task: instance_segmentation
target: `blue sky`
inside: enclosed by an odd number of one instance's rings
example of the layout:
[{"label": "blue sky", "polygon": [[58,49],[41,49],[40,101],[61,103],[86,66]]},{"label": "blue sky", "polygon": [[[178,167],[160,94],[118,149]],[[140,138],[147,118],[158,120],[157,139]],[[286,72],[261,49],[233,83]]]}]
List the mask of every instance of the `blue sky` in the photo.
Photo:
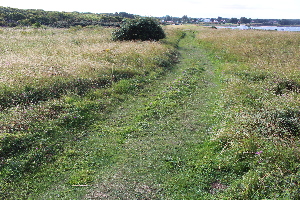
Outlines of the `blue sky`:
[{"label": "blue sky", "polygon": [[268,0],[249,0],[245,1],[241,0],[163,0],[149,0],[145,1],[139,0],[83,0],[85,1],[64,0],[0,0],[0,6],[24,9],[41,9],[49,11],[64,11],[68,12],[77,11],[81,12],[104,13],[126,12],[143,16],[148,16],[161,17],[167,15],[178,17],[185,15],[192,17],[215,18],[219,16],[226,18],[237,17],[235,18],[245,17],[254,19],[259,18],[293,19],[300,19],[300,0],[286,0],[282,1]]}]

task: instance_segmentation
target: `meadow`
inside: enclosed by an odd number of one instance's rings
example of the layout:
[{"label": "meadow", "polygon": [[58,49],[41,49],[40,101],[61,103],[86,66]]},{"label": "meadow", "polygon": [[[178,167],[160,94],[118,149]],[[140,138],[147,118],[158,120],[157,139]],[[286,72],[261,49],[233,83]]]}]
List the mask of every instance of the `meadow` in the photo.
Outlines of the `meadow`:
[{"label": "meadow", "polygon": [[[141,88],[147,83],[166,72],[171,65],[178,60],[174,45],[178,39],[175,32],[174,38],[163,43],[147,41],[143,42],[112,42],[111,37],[112,29],[107,29],[100,27],[92,27],[86,28],[74,27],[69,29],[2,28],[0,32],[1,53],[0,104],[1,163],[1,197],[6,198],[10,197],[10,184],[15,185],[29,174],[34,173],[46,163],[56,160],[55,156],[68,146],[68,142],[74,142],[74,138],[80,138],[84,136],[83,130],[97,119],[102,119],[109,110],[123,100],[122,93]],[[126,81],[129,77],[132,81]],[[65,131],[71,133],[65,135]]]},{"label": "meadow", "polygon": [[209,54],[215,65],[219,66],[218,70],[224,87],[221,91],[221,99],[218,103],[223,120],[212,138],[223,143],[222,155],[228,153],[221,167],[227,168],[229,163],[233,169],[240,163],[245,163],[235,169],[246,172],[242,179],[235,182],[233,187],[227,191],[235,199],[254,199],[267,198],[278,198],[295,199],[299,198],[299,155],[299,149],[300,113],[299,109],[300,91],[300,78],[299,67],[300,57],[299,53],[300,47],[300,34],[296,32],[282,32],[249,30],[245,31],[211,30],[205,30],[199,31],[197,38],[201,46],[209,50]]},{"label": "meadow", "polygon": [[69,29],[39,28],[1,28],[0,33],[0,66],[1,70],[0,79],[0,197],[6,199],[107,199],[138,198],[166,199],[299,199],[299,144],[300,118],[299,103],[300,93],[299,56],[300,33],[250,30],[245,31],[207,28],[196,26],[166,26],[167,38],[160,41],[130,41],[118,42],[110,40],[112,29],[97,27],[73,27]]},{"label": "meadow", "polygon": [[5,108],[17,104],[33,103],[53,97],[58,97],[63,94],[68,90],[75,90],[77,85],[82,85],[82,91],[77,91],[81,93],[86,90],[84,84],[89,86],[100,87],[111,82],[111,79],[119,79],[123,77],[128,77],[136,75],[146,74],[158,65],[168,65],[168,59],[165,58],[174,52],[155,42],[111,42],[110,29],[98,28],[94,29],[75,27],[67,30],[65,29],[1,29],[1,80],[0,84],[1,92],[1,107]]}]

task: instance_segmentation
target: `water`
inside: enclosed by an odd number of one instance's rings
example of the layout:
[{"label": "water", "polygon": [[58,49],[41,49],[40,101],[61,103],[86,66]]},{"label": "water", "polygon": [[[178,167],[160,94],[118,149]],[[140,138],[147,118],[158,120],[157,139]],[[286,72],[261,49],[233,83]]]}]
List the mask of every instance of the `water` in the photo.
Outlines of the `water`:
[{"label": "water", "polygon": [[266,30],[283,31],[300,31],[300,27],[286,27],[270,26],[249,26],[251,27],[242,25],[240,26],[233,27],[227,26],[229,27],[224,26],[220,26],[216,28],[227,28],[231,29],[246,30],[253,29],[262,30]]}]

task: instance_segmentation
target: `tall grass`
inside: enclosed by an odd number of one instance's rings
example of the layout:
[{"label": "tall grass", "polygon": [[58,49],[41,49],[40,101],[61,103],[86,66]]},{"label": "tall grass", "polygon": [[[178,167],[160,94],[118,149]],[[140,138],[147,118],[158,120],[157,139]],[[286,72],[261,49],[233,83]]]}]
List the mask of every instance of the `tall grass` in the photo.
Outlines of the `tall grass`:
[{"label": "tall grass", "polygon": [[[95,28],[47,29],[35,29],[31,28],[15,29],[8,28],[1,31],[0,36],[2,50],[0,56],[0,66],[1,70],[0,81],[0,105],[2,118],[0,121],[0,133],[4,134],[8,133],[10,134],[21,131],[26,131],[30,125],[40,120],[55,119],[61,117],[61,111],[65,108],[65,104],[59,98],[68,95],[80,95],[87,94],[91,90],[104,87],[120,80],[131,78],[136,76],[135,82],[131,81],[124,81],[114,87],[115,92],[121,93],[136,87],[161,73],[169,67],[176,61],[176,53],[173,46],[165,45],[166,41],[162,42],[138,42],[140,41],[114,42],[111,39],[111,29]],[[40,102],[50,100],[49,102],[42,103]],[[170,38],[177,37],[176,34]],[[36,103],[40,103],[37,107]]]},{"label": "tall grass", "polygon": [[[117,161],[129,135],[140,140],[135,132],[140,129],[157,132],[161,127],[173,134],[177,132],[188,137],[185,132],[200,123],[209,135],[202,138],[212,138],[198,145],[187,145],[186,151],[176,150],[173,157],[165,159],[166,167],[172,171],[159,180],[169,177],[166,181],[170,197],[182,197],[191,198],[198,196],[209,199],[299,199],[299,134],[300,128],[299,93],[300,87],[298,67],[300,34],[296,33],[259,31],[216,30],[194,27],[181,27],[173,26],[166,29],[168,38],[159,42],[111,42],[110,37],[111,29],[94,28],[50,29],[4,29],[0,30],[1,48],[1,71],[0,96],[1,100],[0,127],[0,197],[7,199],[15,199],[38,195],[42,193],[49,198],[78,198],[86,190],[76,187],[82,184],[92,184],[99,170],[112,167],[114,163],[127,161]],[[180,79],[176,78],[160,95],[150,93],[151,98],[142,101],[143,109],[136,109],[128,105],[135,112],[126,117],[119,115],[106,124],[110,111],[117,108],[132,92],[153,80],[177,60],[175,47],[183,36],[188,32],[188,41],[180,47],[187,53],[185,63],[189,70],[185,70]],[[195,116],[202,115],[196,119],[189,119],[185,99],[193,93],[193,103],[189,102]],[[214,68],[200,55],[203,51],[197,48],[205,48]],[[144,93],[132,96],[133,102],[140,96],[147,98]],[[203,106],[203,110],[209,113],[200,113],[194,108]],[[158,126],[157,119],[165,122]],[[121,119],[118,124],[114,119]],[[171,114],[178,112],[174,118]],[[177,124],[179,118],[183,122]],[[181,31],[186,28],[190,31]]]},{"label": "tall grass", "polygon": [[197,36],[198,42],[210,52],[210,57],[219,68],[218,73],[224,84],[224,88],[221,93],[220,108],[219,112],[222,113],[223,122],[213,140],[220,141],[223,145],[222,153],[227,161],[222,164],[219,169],[226,169],[232,165],[231,169],[241,176],[223,195],[236,199],[284,198],[295,199],[299,198],[299,169],[300,159],[299,155],[300,111],[300,76],[299,69],[300,57],[299,53],[300,47],[300,34],[295,32],[254,31],[218,30],[202,29]]},{"label": "tall grass", "polygon": [[283,32],[261,31],[254,30],[244,31],[235,31],[231,32],[228,30],[205,30],[205,35],[202,31],[197,37],[204,42],[212,42],[215,49],[218,49],[219,55],[224,60],[228,62],[237,61],[251,65],[251,70],[263,70],[272,73],[276,73],[283,78],[291,78],[291,76],[297,76],[294,78],[299,78],[298,74],[300,57],[298,53],[299,51],[299,41],[300,35],[296,32]]},{"label": "tall grass", "polygon": [[[111,29],[97,28],[78,28],[64,29],[34,29],[30,28],[16,29],[12,29],[6,28],[1,30],[0,37],[1,48],[0,61],[0,67],[1,71],[0,80],[0,97],[2,100],[0,107],[7,107],[21,103],[35,102],[58,96],[65,93],[69,90],[74,90],[78,88],[77,86],[86,84],[89,86],[100,87],[110,82],[123,77],[146,74],[150,71],[160,67],[169,65],[172,61],[171,55],[174,51],[157,42],[111,42]],[[84,92],[88,87],[82,87]]]},{"label": "tall grass", "polygon": [[[78,163],[87,169],[94,165],[88,159],[80,160],[73,159],[77,154],[69,149],[84,148],[83,138],[87,138],[91,131],[87,131],[89,126],[98,120],[104,120],[111,109],[120,104],[126,98],[126,94],[142,87],[167,71],[177,59],[176,49],[167,40],[160,42],[141,41],[115,42],[111,40],[111,30],[97,27],[89,28],[76,27],[69,29],[2,28],[0,32],[1,51],[0,58],[0,116],[0,197],[7,199],[25,198],[32,193],[39,194],[38,190],[43,190],[49,187],[54,180],[61,181],[64,177],[58,177],[56,173],[66,176],[67,171],[74,168]],[[93,176],[92,172],[83,170],[77,173],[75,168],[74,179],[69,184],[76,184],[82,180],[89,182]],[[110,153],[103,155],[103,161],[96,167],[102,167],[110,164],[114,158]],[[107,145],[114,152],[115,145],[114,141],[105,143],[101,138],[94,145]],[[36,180],[44,180],[43,183],[36,184]],[[94,151],[96,158],[99,152]],[[96,148],[93,144],[89,149]],[[13,193],[18,188],[18,194]]]}]

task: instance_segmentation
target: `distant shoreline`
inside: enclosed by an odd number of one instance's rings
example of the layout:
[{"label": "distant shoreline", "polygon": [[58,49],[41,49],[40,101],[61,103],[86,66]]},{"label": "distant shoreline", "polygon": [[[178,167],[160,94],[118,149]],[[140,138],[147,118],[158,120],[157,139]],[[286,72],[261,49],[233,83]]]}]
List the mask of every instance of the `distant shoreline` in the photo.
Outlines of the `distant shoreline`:
[{"label": "distant shoreline", "polygon": [[235,27],[244,26],[259,27],[300,27],[300,25],[282,25],[278,24],[272,25],[254,24],[206,24],[203,26],[209,26],[224,27]]},{"label": "distant shoreline", "polygon": [[221,25],[219,26],[213,26],[216,28],[221,28],[219,29],[226,28],[230,29],[247,30],[261,30],[278,31],[295,31],[299,32],[300,30],[300,26],[281,26],[274,25],[270,26],[264,25],[230,25]]}]

